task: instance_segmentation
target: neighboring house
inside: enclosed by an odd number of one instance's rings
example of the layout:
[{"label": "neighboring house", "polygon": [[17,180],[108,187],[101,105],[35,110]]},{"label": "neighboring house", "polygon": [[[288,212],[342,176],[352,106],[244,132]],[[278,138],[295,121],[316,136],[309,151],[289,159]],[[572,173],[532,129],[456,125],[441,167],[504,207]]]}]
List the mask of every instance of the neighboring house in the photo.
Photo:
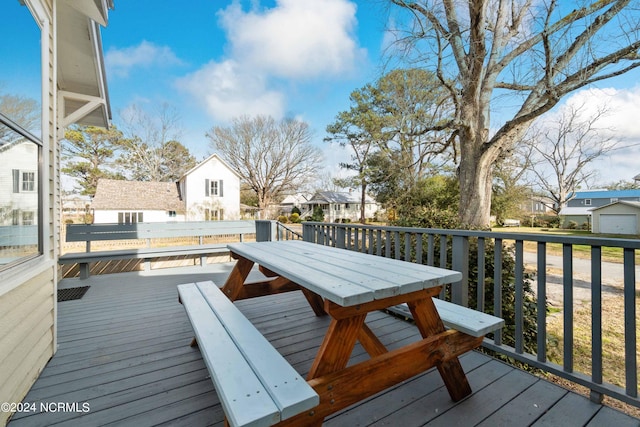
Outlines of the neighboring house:
[{"label": "neighboring house", "polygon": [[95,195],[91,206],[94,214],[94,223],[123,223],[185,221],[234,220],[240,219],[240,176],[215,154],[214,154],[183,175],[178,182],[163,183],[159,182],[125,181],[103,179],[99,180]]},{"label": "neighboring house", "polygon": [[[356,192],[343,192],[324,191],[315,193],[309,201],[303,203],[303,206],[307,206],[311,213],[318,205],[323,209],[325,217],[325,221],[332,222],[356,221],[360,220],[361,194]],[[367,194],[365,200],[365,218],[370,219],[374,217],[376,213],[380,208],[377,202]]]},{"label": "neighboring house", "polygon": [[5,144],[0,143],[0,162],[3,166],[0,170],[0,226],[29,226],[36,225],[39,221],[37,168],[38,162],[38,146],[26,139],[22,138]]},{"label": "neighboring house", "polygon": [[100,179],[91,206],[94,217],[94,223],[114,223],[125,224],[141,222],[158,222],[185,221],[185,206],[179,195],[177,184],[173,182],[149,182]]},{"label": "neighboring house", "polygon": [[[60,210],[59,141],[63,136],[66,127],[74,123],[106,127],[110,117],[99,24],[106,25],[108,8],[113,8],[112,0],[92,1],[66,0],[22,0],[3,2],[3,19],[11,19],[14,12],[4,13],[9,10],[33,16],[32,25],[16,26],[13,33],[5,39],[38,40],[32,45],[41,61],[39,69],[34,70],[41,83],[41,91],[38,100],[41,106],[41,127],[35,136],[21,127],[16,118],[0,115],[1,146],[16,140],[26,141],[4,151],[6,156],[14,156],[15,150],[36,151],[37,157],[27,165],[12,163],[8,169],[3,159],[1,169],[7,172],[0,187],[1,199],[6,200],[14,197],[13,188],[17,184],[20,197],[33,190],[37,206],[32,217],[37,226],[34,233],[35,243],[19,247],[20,251],[6,244],[12,242],[0,233],[0,350],[0,402],[20,402],[57,349],[57,305],[58,259],[60,247]],[[12,413],[0,410],[0,425],[4,425]],[[3,88],[7,93],[21,94],[21,88],[8,86]],[[25,203],[24,212],[31,211],[31,198],[13,203]],[[10,225],[6,229],[19,232],[24,225]],[[15,51],[17,65],[24,52]],[[20,214],[19,222],[31,221],[30,216],[25,217]]]},{"label": "neighboring house", "polygon": [[585,223],[592,224],[591,218],[593,209],[611,204],[620,201],[630,201],[635,202],[640,201],[640,189],[633,190],[600,190],[580,191],[576,192],[561,210],[559,214],[562,218],[562,227],[567,228],[570,222],[574,221],[580,226]]},{"label": "neighboring house", "polygon": [[592,229],[593,233],[614,234],[636,235],[640,234],[640,202],[634,201],[619,200],[610,204],[592,209],[591,211],[593,219]]},{"label": "neighboring house", "polygon": [[308,202],[311,196],[307,194],[298,193],[293,195],[287,195],[279,205],[280,213],[284,215],[290,215],[294,206],[301,210],[301,216],[305,216],[308,212],[309,206],[304,203]]},{"label": "neighboring house", "polygon": [[520,205],[522,212],[527,215],[545,215],[549,214],[553,212],[551,207],[554,206],[554,202],[550,198],[534,195],[530,195],[527,200]]},{"label": "neighboring house", "polygon": [[209,157],[186,173],[179,179],[178,184],[180,195],[185,205],[186,221],[221,220],[235,220],[240,219],[240,175],[228,165],[218,156],[218,155],[214,154]]}]

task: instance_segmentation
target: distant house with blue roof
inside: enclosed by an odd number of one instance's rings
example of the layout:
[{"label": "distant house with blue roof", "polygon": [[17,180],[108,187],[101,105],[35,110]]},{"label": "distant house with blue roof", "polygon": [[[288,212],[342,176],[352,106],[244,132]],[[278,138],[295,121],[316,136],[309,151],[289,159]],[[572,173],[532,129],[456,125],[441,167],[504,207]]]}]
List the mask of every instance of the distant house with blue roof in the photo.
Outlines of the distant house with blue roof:
[{"label": "distant house with blue roof", "polygon": [[632,189],[630,190],[599,190],[579,191],[572,195],[566,205],[559,213],[562,218],[562,228],[568,228],[571,221],[576,223],[580,226],[585,223],[592,224],[592,210],[615,203],[619,201],[640,202],[640,189]]}]

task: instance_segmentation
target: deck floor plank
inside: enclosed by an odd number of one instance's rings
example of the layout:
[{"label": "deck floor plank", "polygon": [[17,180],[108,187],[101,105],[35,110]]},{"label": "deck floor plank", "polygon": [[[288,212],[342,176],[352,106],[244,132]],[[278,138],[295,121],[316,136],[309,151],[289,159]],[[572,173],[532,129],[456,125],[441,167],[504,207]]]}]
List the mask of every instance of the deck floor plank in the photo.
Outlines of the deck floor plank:
[{"label": "deck floor plank", "polygon": [[[58,350],[26,397],[24,402],[88,402],[90,412],[19,413],[14,415],[9,426],[88,425],[150,426],[157,425],[186,426],[223,426],[224,414],[198,349],[189,346],[193,333],[183,308],[178,302],[176,284],[210,280],[222,286],[231,269],[232,264],[210,264],[205,267],[189,267],[90,277],[86,280],[64,279],[59,287],[92,286],[82,299],[58,303]],[[638,420],[609,408],[594,404],[557,386],[523,372],[478,352],[471,352],[460,358],[473,390],[472,395],[458,403],[452,402],[436,370],[430,370],[341,411],[325,420],[326,426],[365,425],[417,426],[422,425],[581,425],[638,425]],[[303,376],[308,372],[330,321],[328,317],[316,317],[300,292],[284,294],[236,302],[239,308],[294,367]],[[387,348],[394,349],[417,339],[419,334],[413,324],[383,312],[374,312],[367,317],[367,323]],[[366,351],[357,343],[349,364],[368,359]],[[250,274],[258,281],[263,277],[256,271]]]}]

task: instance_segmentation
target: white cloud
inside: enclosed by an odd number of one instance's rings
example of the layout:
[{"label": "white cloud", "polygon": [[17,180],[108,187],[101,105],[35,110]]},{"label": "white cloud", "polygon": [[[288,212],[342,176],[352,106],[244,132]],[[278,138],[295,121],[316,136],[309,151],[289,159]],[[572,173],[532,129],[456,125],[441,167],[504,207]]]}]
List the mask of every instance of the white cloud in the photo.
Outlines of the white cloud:
[{"label": "white cloud", "polygon": [[290,84],[311,79],[338,79],[355,71],[357,65],[366,59],[366,51],[360,48],[353,33],[357,22],[355,17],[356,7],[353,2],[346,0],[276,0],[274,8],[261,8],[255,1],[250,11],[243,10],[241,2],[236,1],[218,12],[220,24],[227,34],[226,58],[210,62],[178,81],[178,86],[198,100],[214,120],[225,121],[239,115],[267,114],[280,119],[286,112],[286,97],[284,92],[273,88],[284,79]]},{"label": "white cloud", "polygon": [[606,107],[608,113],[598,122],[601,127],[611,129],[615,138],[620,140],[631,139],[640,139],[640,127],[638,124],[638,117],[640,117],[640,86],[634,88],[624,89],[605,88],[601,89],[589,89],[578,92],[567,100],[567,104],[572,105],[584,105],[586,115],[594,114],[598,108]]},{"label": "white cloud", "polygon": [[238,61],[277,76],[291,78],[306,78],[330,75],[337,76],[352,72],[359,60],[365,58],[364,50],[359,49],[353,34],[357,22],[355,17],[356,4],[345,0],[277,0],[275,8],[264,10],[243,11],[239,3],[234,3],[219,13],[222,25],[227,32],[232,54]]},{"label": "white cloud", "polygon": [[[595,89],[587,89],[577,92],[569,97],[564,104],[575,107],[582,106],[581,112],[585,118],[592,116],[601,108],[606,108],[607,114],[596,122],[597,127],[604,130],[603,135],[609,136],[618,144],[591,164],[589,169],[598,171],[599,181],[593,184],[597,187],[622,180],[630,180],[640,172],[640,165],[637,160],[640,156],[640,126],[637,121],[640,116],[640,86],[626,89],[605,88]],[[556,113],[543,116],[541,120],[553,120]]]},{"label": "white cloud", "polygon": [[228,60],[220,63],[213,61],[207,64],[195,72],[179,80],[178,86],[200,101],[210,116],[218,120],[227,121],[241,115],[270,115],[276,118],[282,117],[284,113],[284,94],[268,89],[266,78],[263,74],[248,70],[233,60]]},{"label": "white cloud", "polygon": [[132,69],[137,67],[141,67],[145,68],[155,66],[179,65],[183,63],[168,46],[159,46],[145,40],[138,45],[120,49],[110,48],[105,55],[105,62],[109,70],[109,74],[121,77],[127,77]]}]

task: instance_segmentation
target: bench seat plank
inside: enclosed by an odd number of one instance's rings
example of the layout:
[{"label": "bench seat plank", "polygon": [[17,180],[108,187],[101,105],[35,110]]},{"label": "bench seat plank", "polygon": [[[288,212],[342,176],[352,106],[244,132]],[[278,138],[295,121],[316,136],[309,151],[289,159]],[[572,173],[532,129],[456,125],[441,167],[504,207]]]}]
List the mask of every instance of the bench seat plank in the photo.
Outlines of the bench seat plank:
[{"label": "bench seat plank", "polygon": [[212,281],[178,285],[179,293],[194,329],[198,343],[231,425],[249,425],[253,426],[270,425],[319,405],[319,396],[232,303]]},{"label": "bench seat plank", "polygon": [[[497,330],[503,327],[505,322],[501,318],[453,303],[435,298],[432,299],[439,315],[446,327],[460,331],[475,337],[480,337]],[[406,304],[402,304],[389,308],[389,310],[407,317],[413,317]]]},{"label": "bench seat plank", "polygon": [[123,259],[134,259],[164,257],[187,255],[197,255],[211,253],[220,253],[229,252],[226,244],[222,243],[220,244],[190,245],[191,246],[174,246],[154,248],[144,248],[115,250],[88,252],[77,252],[67,253],[59,257],[59,264],[68,264],[92,262]]}]

